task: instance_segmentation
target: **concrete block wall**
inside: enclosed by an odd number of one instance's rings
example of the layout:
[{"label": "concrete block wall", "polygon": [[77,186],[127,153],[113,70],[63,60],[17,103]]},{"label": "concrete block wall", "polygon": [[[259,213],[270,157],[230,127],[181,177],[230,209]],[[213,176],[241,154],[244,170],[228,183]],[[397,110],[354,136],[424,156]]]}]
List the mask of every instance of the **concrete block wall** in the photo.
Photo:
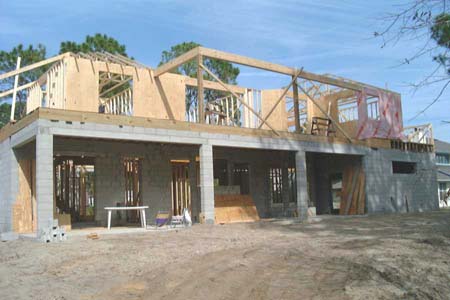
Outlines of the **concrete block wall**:
[{"label": "concrete block wall", "polygon": [[0,232],[7,232],[12,230],[12,206],[16,198],[18,190],[18,163],[14,152],[10,144],[10,139],[7,139],[0,143],[0,217]]},{"label": "concrete block wall", "polygon": [[[434,153],[422,153],[404,152],[397,150],[378,149],[372,151],[363,158],[363,164],[366,174],[366,193],[367,209],[368,213],[397,212],[406,212],[406,197],[408,201],[409,211],[425,211],[438,209],[437,180],[436,168],[434,160]],[[394,174],[392,170],[392,161],[403,161],[414,162],[418,165],[416,174]]]}]

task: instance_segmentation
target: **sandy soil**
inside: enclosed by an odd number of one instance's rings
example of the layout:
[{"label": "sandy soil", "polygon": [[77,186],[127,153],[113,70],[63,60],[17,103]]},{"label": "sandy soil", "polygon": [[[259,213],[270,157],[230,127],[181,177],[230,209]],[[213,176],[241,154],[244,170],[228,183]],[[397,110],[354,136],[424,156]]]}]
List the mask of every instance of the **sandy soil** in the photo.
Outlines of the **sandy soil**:
[{"label": "sandy soil", "polygon": [[0,299],[11,299],[328,299],[450,299],[450,210],[433,213],[361,217],[332,217],[301,224],[290,221],[265,221],[249,224],[219,225],[215,226],[197,225],[185,230],[152,232],[136,234],[101,235],[99,240],[89,240],[84,237],[76,237],[62,243],[43,244],[26,240],[0,243]]}]

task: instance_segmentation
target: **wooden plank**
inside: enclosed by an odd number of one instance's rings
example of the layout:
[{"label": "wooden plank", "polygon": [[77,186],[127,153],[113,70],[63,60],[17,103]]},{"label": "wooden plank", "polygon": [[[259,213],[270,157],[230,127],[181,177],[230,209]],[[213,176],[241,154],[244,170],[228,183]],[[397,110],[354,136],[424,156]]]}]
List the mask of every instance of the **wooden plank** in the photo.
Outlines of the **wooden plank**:
[{"label": "wooden plank", "polygon": [[[243,87],[238,86],[234,85],[226,84],[227,88],[224,88],[223,86],[216,82],[203,79],[203,87],[206,89],[210,89],[214,90],[227,92],[231,90],[236,93],[240,94],[244,93],[246,89]],[[187,77],[189,76],[184,76],[185,84],[189,86],[193,86],[196,87],[198,86],[198,82],[197,78]]]},{"label": "wooden plank", "polygon": [[[17,92],[25,89],[29,88],[37,82],[35,81],[28,83],[21,86],[16,89]],[[0,98],[7,96],[11,94],[13,94],[14,90],[15,89],[11,89],[0,93]]]},{"label": "wooden plank", "polygon": [[60,60],[66,57],[70,56],[70,53],[66,53],[59,55],[39,62],[14,70],[6,73],[0,74],[0,80],[2,80],[22,73],[25,72],[38,68],[49,64]]},{"label": "wooden plank", "polygon": [[181,65],[195,58],[199,53],[199,48],[197,47],[181,55],[161,66],[156,69],[155,69],[153,73],[154,77],[157,77]]},{"label": "wooden plank", "polygon": [[294,114],[294,118],[295,130],[298,134],[301,130],[300,122],[299,103],[299,95],[298,90],[297,77],[295,77],[295,79],[293,82],[293,96]]},{"label": "wooden plank", "polygon": [[[234,63],[283,74],[293,76],[295,75],[296,69],[285,66],[260,60],[212,49],[205,48],[203,47],[199,47],[199,53],[207,57],[218,59]],[[335,79],[335,78],[323,75],[319,75],[305,71],[303,71],[299,77],[306,79],[315,81],[336,86],[359,91],[363,89],[363,85],[350,82],[340,79]]]},{"label": "wooden plank", "polygon": [[[14,79],[13,96],[12,100],[11,109],[10,120],[12,121],[14,120],[15,108],[17,94],[17,90],[18,84],[19,74],[16,74]],[[16,70],[20,69],[21,57],[19,57],[21,56],[17,57]]]},{"label": "wooden plank", "polygon": [[203,78],[203,68],[202,70],[203,59],[202,55],[198,55],[197,58],[197,83],[198,83],[197,87],[198,91],[197,100],[198,118],[197,122],[202,123],[206,122],[205,121],[204,100]]}]

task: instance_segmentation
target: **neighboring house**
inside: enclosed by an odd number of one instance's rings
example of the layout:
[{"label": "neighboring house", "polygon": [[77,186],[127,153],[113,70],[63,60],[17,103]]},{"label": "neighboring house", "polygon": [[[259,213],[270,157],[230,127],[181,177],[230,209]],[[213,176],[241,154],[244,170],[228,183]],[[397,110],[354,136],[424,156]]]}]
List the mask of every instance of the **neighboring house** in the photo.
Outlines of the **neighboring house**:
[{"label": "neighboring house", "polygon": [[445,200],[448,194],[450,187],[450,143],[449,143],[435,139],[435,144],[436,158],[438,186],[439,202],[440,207],[446,207],[450,206],[450,199]]}]

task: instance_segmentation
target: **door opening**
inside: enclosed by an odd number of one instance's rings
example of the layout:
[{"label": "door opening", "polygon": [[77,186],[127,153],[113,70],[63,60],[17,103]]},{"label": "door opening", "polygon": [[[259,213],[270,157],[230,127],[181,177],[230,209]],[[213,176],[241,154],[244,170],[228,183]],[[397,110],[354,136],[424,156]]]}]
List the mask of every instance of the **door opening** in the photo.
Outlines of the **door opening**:
[{"label": "door opening", "polygon": [[95,187],[94,183],[95,173],[94,159],[83,157],[55,157],[55,168],[54,172],[55,180],[54,184],[55,192],[56,212],[59,214],[70,214],[71,222],[92,222],[95,218]]},{"label": "door opening", "polygon": [[172,215],[181,215],[185,207],[192,215],[191,206],[191,189],[189,177],[189,161],[187,160],[185,161],[171,161],[172,169],[172,182],[171,186],[172,198]]}]

